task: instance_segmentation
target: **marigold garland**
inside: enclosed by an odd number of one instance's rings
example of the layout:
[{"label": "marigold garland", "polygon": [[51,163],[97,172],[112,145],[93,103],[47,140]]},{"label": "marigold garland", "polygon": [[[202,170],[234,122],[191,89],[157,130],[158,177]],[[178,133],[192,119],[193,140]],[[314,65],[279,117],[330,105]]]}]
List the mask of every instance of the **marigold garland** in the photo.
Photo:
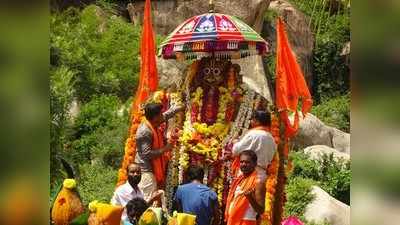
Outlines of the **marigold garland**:
[{"label": "marigold garland", "polygon": [[132,120],[131,124],[132,124],[129,131],[129,135],[125,143],[124,155],[121,167],[118,172],[118,176],[117,187],[123,184],[127,181],[127,169],[129,165],[130,164],[134,162],[136,151],[136,146],[135,135],[142,118],[142,113],[140,112],[135,112],[137,113],[132,113]]},{"label": "marigold garland", "polygon": [[[265,210],[261,217],[261,225],[272,225],[273,221],[274,208],[276,195],[276,190],[278,181],[279,157],[279,153],[277,150],[270,165],[268,166],[267,171],[266,191],[265,202]],[[272,114],[271,117],[271,133],[274,139],[276,144],[278,145],[280,140],[279,135],[279,118]]]}]

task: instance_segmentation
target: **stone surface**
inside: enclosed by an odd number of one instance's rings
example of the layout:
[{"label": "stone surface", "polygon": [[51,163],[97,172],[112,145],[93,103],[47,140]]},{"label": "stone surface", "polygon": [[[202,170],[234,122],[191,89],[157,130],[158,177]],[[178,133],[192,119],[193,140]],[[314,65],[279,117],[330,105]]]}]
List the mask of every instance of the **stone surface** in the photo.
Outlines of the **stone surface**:
[{"label": "stone surface", "polygon": [[342,131],[335,128],[332,128],[332,147],[338,150],[338,151],[350,154],[350,134]]},{"label": "stone surface", "polygon": [[175,60],[165,60],[161,58],[157,58],[157,67],[159,79],[159,87],[162,88],[176,87],[179,86],[182,81],[182,78],[184,78],[188,67],[188,64],[184,62],[179,62]]},{"label": "stone surface", "polygon": [[349,161],[350,159],[350,155],[345,153],[343,153],[333,148],[323,145],[313,145],[315,146],[310,146],[304,149],[304,154],[305,152],[308,156],[309,154],[310,159],[321,161],[323,155],[328,155],[333,154],[333,158],[337,161],[343,160],[345,161]]},{"label": "stone surface", "polygon": [[[283,19],[291,46],[296,56],[301,67],[309,87],[312,87],[313,83],[312,54],[314,46],[314,41],[315,39],[312,31],[309,25],[310,23],[310,18],[305,15],[291,4],[287,1],[281,0],[271,1],[268,10],[275,12]],[[266,21],[263,28],[263,37],[270,41],[272,45],[271,49],[273,53],[271,54],[275,54],[276,47],[276,20],[272,21]]]},{"label": "stone surface", "polygon": [[[309,112],[305,118],[300,114],[300,119],[298,132],[296,136],[293,140],[295,147],[303,149],[309,146],[318,145],[324,145],[329,147],[334,148],[340,152],[350,154],[350,134],[344,132],[332,127],[326,125],[315,116]],[[290,119],[293,120],[293,118]]]},{"label": "stone surface", "polygon": [[309,221],[313,221],[319,223],[327,222],[331,225],[350,225],[350,206],[343,203],[330,196],[330,195],[320,188],[316,186],[312,186],[312,193],[315,197],[311,203],[307,205],[304,216]]},{"label": "stone surface", "polygon": [[[166,35],[171,32],[180,24],[190,17],[208,12],[208,1],[202,0],[165,0],[161,1],[152,1],[153,23],[156,33],[159,34]],[[259,32],[261,31],[264,15],[269,5],[269,0],[250,0],[246,1],[238,0],[214,0],[215,12],[236,16]],[[143,17],[144,1],[139,1],[135,0],[127,6],[131,20],[135,23],[141,23]]]}]

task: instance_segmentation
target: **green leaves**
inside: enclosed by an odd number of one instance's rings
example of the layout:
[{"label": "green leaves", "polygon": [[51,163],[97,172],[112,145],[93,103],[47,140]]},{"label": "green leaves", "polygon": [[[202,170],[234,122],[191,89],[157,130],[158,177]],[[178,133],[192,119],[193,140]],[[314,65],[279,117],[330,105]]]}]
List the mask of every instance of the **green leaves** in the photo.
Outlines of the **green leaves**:
[{"label": "green leaves", "polygon": [[89,101],[92,95],[107,94],[112,94],[117,96],[124,101],[130,97],[134,91],[138,82],[139,64],[138,55],[140,32],[140,28],[125,21],[120,17],[110,15],[107,10],[103,10],[99,7],[94,5],[90,5],[80,12],[76,9],[71,8],[59,14],[52,15],[51,22],[51,28],[50,43],[52,48],[57,49],[59,65],[55,66],[63,66],[74,72],[76,81],[74,85],[75,92],[79,100],[85,102]]},{"label": "green leaves", "polygon": [[306,178],[300,177],[293,177],[291,180],[290,178],[286,187],[287,199],[285,206],[285,217],[290,216],[294,216],[302,217],[305,211],[306,206],[312,201],[314,197],[311,193],[311,186],[316,183],[314,180]]},{"label": "green leaves", "polygon": [[319,186],[335,198],[347,204],[350,204],[350,185],[351,179],[350,162],[338,161],[335,160],[332,154],[323,156],[321,161],[313,160],[309,159],[307,155],[302,152],[293,152],[290,156],[293,162],[294,167],[289,179],[300,177],[302,178],[314,180],[315,184]]},{"label": "green leaves", "polygon": [[94,163],[92,164],[86,163],[81,165],[79,169],[81,172],[79,180],[78,190],[82,198],[83,204],[87,204],[94,200],[97,200],[101,202],[109,202],[113,194],[117,180],[117,172],[110,167],[101,165]]},{"label": "green leaves", "polygon": [[337,128],[341,130],[346,132],[350,132],[350,92],[348,94],[330,99],[323,102],[319,105],[313,107],[311,112],[326,124]]}]

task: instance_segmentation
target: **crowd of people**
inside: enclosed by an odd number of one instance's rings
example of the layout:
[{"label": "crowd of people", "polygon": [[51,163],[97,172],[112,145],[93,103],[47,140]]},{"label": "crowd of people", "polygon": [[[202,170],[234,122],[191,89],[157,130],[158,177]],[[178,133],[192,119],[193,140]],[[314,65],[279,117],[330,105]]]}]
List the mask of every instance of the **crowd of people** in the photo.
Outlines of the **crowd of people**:
[{"label": "crowd of people", "polygon": [[[193,216],[195,225],[219,225],[222,217],[227,225],[256,225],[260,215],[264,212],[266,171],[266,166],[271,162],[276,149],[276,145],[270,131],[271,118],[269,113],[262,111],[255,111],[251,123],[251,129],[240,138],[234,138],[233,142],[232,154],[225,156],[224,160],[233,160],[232,169],[233,177],[225,206],[218,205],[217,194],[209,187],[203,183],[205,169],[198,165],[191,165],[185,172],[185,183],[177,187],[174,198],[174,209],[181,213]],[[136,134],[136,153],[135,162],[128,166],[127,170],[128,178],[127,182],[116,189],[111,200],[111,204],[124,207],[124,211],[121,218],[124,225],[136,225],[144,212],[151,206],[160,206],[163,193],[165,175],[161,174],[165,168],[162,156],[173,148],[173,144],[165,140],[164,134],[160,133],[157,128],[182,109],[174,106],[162,114],[162,104],[150,103],[144,106],[145,119],[140,125]],[[223,217],[219,213],[224,213]],[[220,211],[224,208],[225,212]]]}]

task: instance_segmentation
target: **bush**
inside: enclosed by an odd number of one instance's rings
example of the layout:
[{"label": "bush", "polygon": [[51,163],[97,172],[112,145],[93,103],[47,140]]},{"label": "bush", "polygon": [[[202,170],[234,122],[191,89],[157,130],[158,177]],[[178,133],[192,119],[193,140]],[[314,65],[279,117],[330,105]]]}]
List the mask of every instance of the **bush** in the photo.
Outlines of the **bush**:
[{"label": "bush", "polygon": [[332,154],[328,155],[324,155],[321,162],[314,160],[310,160],[307,155],[301,152],[294,152],[289,156],[293,162],[294,167],[291,176],[314,180],[318,186],[319,186],[332,196],[337,199],[349,205],[350,203],[350,185],[351,179],[350,162],[345,163],[341,161],[335,161]]},{"label": "bush", "polygon": [[81,111],[75,121],[73,129],[75,133],[72,137],[70,148],[71,150],[65,152],[76,165],[83,162],[94,161],[99,162],[104,165],[110,166],[114,168],[119,168],[122,157],[124,146],[129,124],[128,107],[122,104],[116,96],[99,96],[82,106]]},{"label": "bush", "polygon": [[118,111],[122,105],[119,99],[115,96],[110,96],[102,95],[98,97],[95,97],[89,102],[81,107],[81,110],[75,121],[74,128],[76,132],[76,138],[79,138],[85,134],[89,134],[93,132],[97,129],[101,127],[105,127],[109,129],[113,129],[120,125],[121,122],[125,121],[125,119],[119,116],[118,115]]},{"label": "bush", "polygon": [[110,167],[95,163],[93,165],[85,163],[79,167],[80,175],[78,182],[78,190],[82,198],[83,203],[87,204],[94,200],[97,200],[103,202],[109,202],[113,194],[117,180],[117,170],[115,170]]},{"label": "bush", "polygon": [[311,193],[311,186],[316,183],[314,180],[306,178],[300,177],[296,177],[292,176],[288,178],[288,183],[286,186],[286,193],[287,201],[285,205],[284,211],[285,217],[290,216],[296,216],[303,219],[303,215],[305,211],[306,206],[312,201],[314,197]]},{"label": "bush", "polygon": [[318,105],[313,107],[311,112],[326,124],[337,128],[346,132],[350,132],[350,94],[348,94],[330,99]]},{"label": "bush", "polygon": [[50,70],[50,139],[50,159],[51,181],[53,182],[56,177],[60,176],[60,167],[57,162],[56,157],[62,150],[65,143],[65,134],[68,121],[68,109],[73,97],[73,79],[74,73],[66,67],[61,67],[54,69]]},{"label": "bush", "polygon": [[131,24],[125,21],[120,17],[110,15],[96,6],[90,5],[81,12],[77,9],[71,8],[61,13],[52,15],[50,27],[50,44],[52,51],[52,66],[65,66],[75,73],[74,79],[76,81],[74,86],[78,99],[84,102],[89,101],[93,95],[106,94],[111,94],[116,95],[124,101],[131,96],[137,85],[139,69],[139,58],[138,60],[139,49],[140,27]]}]

